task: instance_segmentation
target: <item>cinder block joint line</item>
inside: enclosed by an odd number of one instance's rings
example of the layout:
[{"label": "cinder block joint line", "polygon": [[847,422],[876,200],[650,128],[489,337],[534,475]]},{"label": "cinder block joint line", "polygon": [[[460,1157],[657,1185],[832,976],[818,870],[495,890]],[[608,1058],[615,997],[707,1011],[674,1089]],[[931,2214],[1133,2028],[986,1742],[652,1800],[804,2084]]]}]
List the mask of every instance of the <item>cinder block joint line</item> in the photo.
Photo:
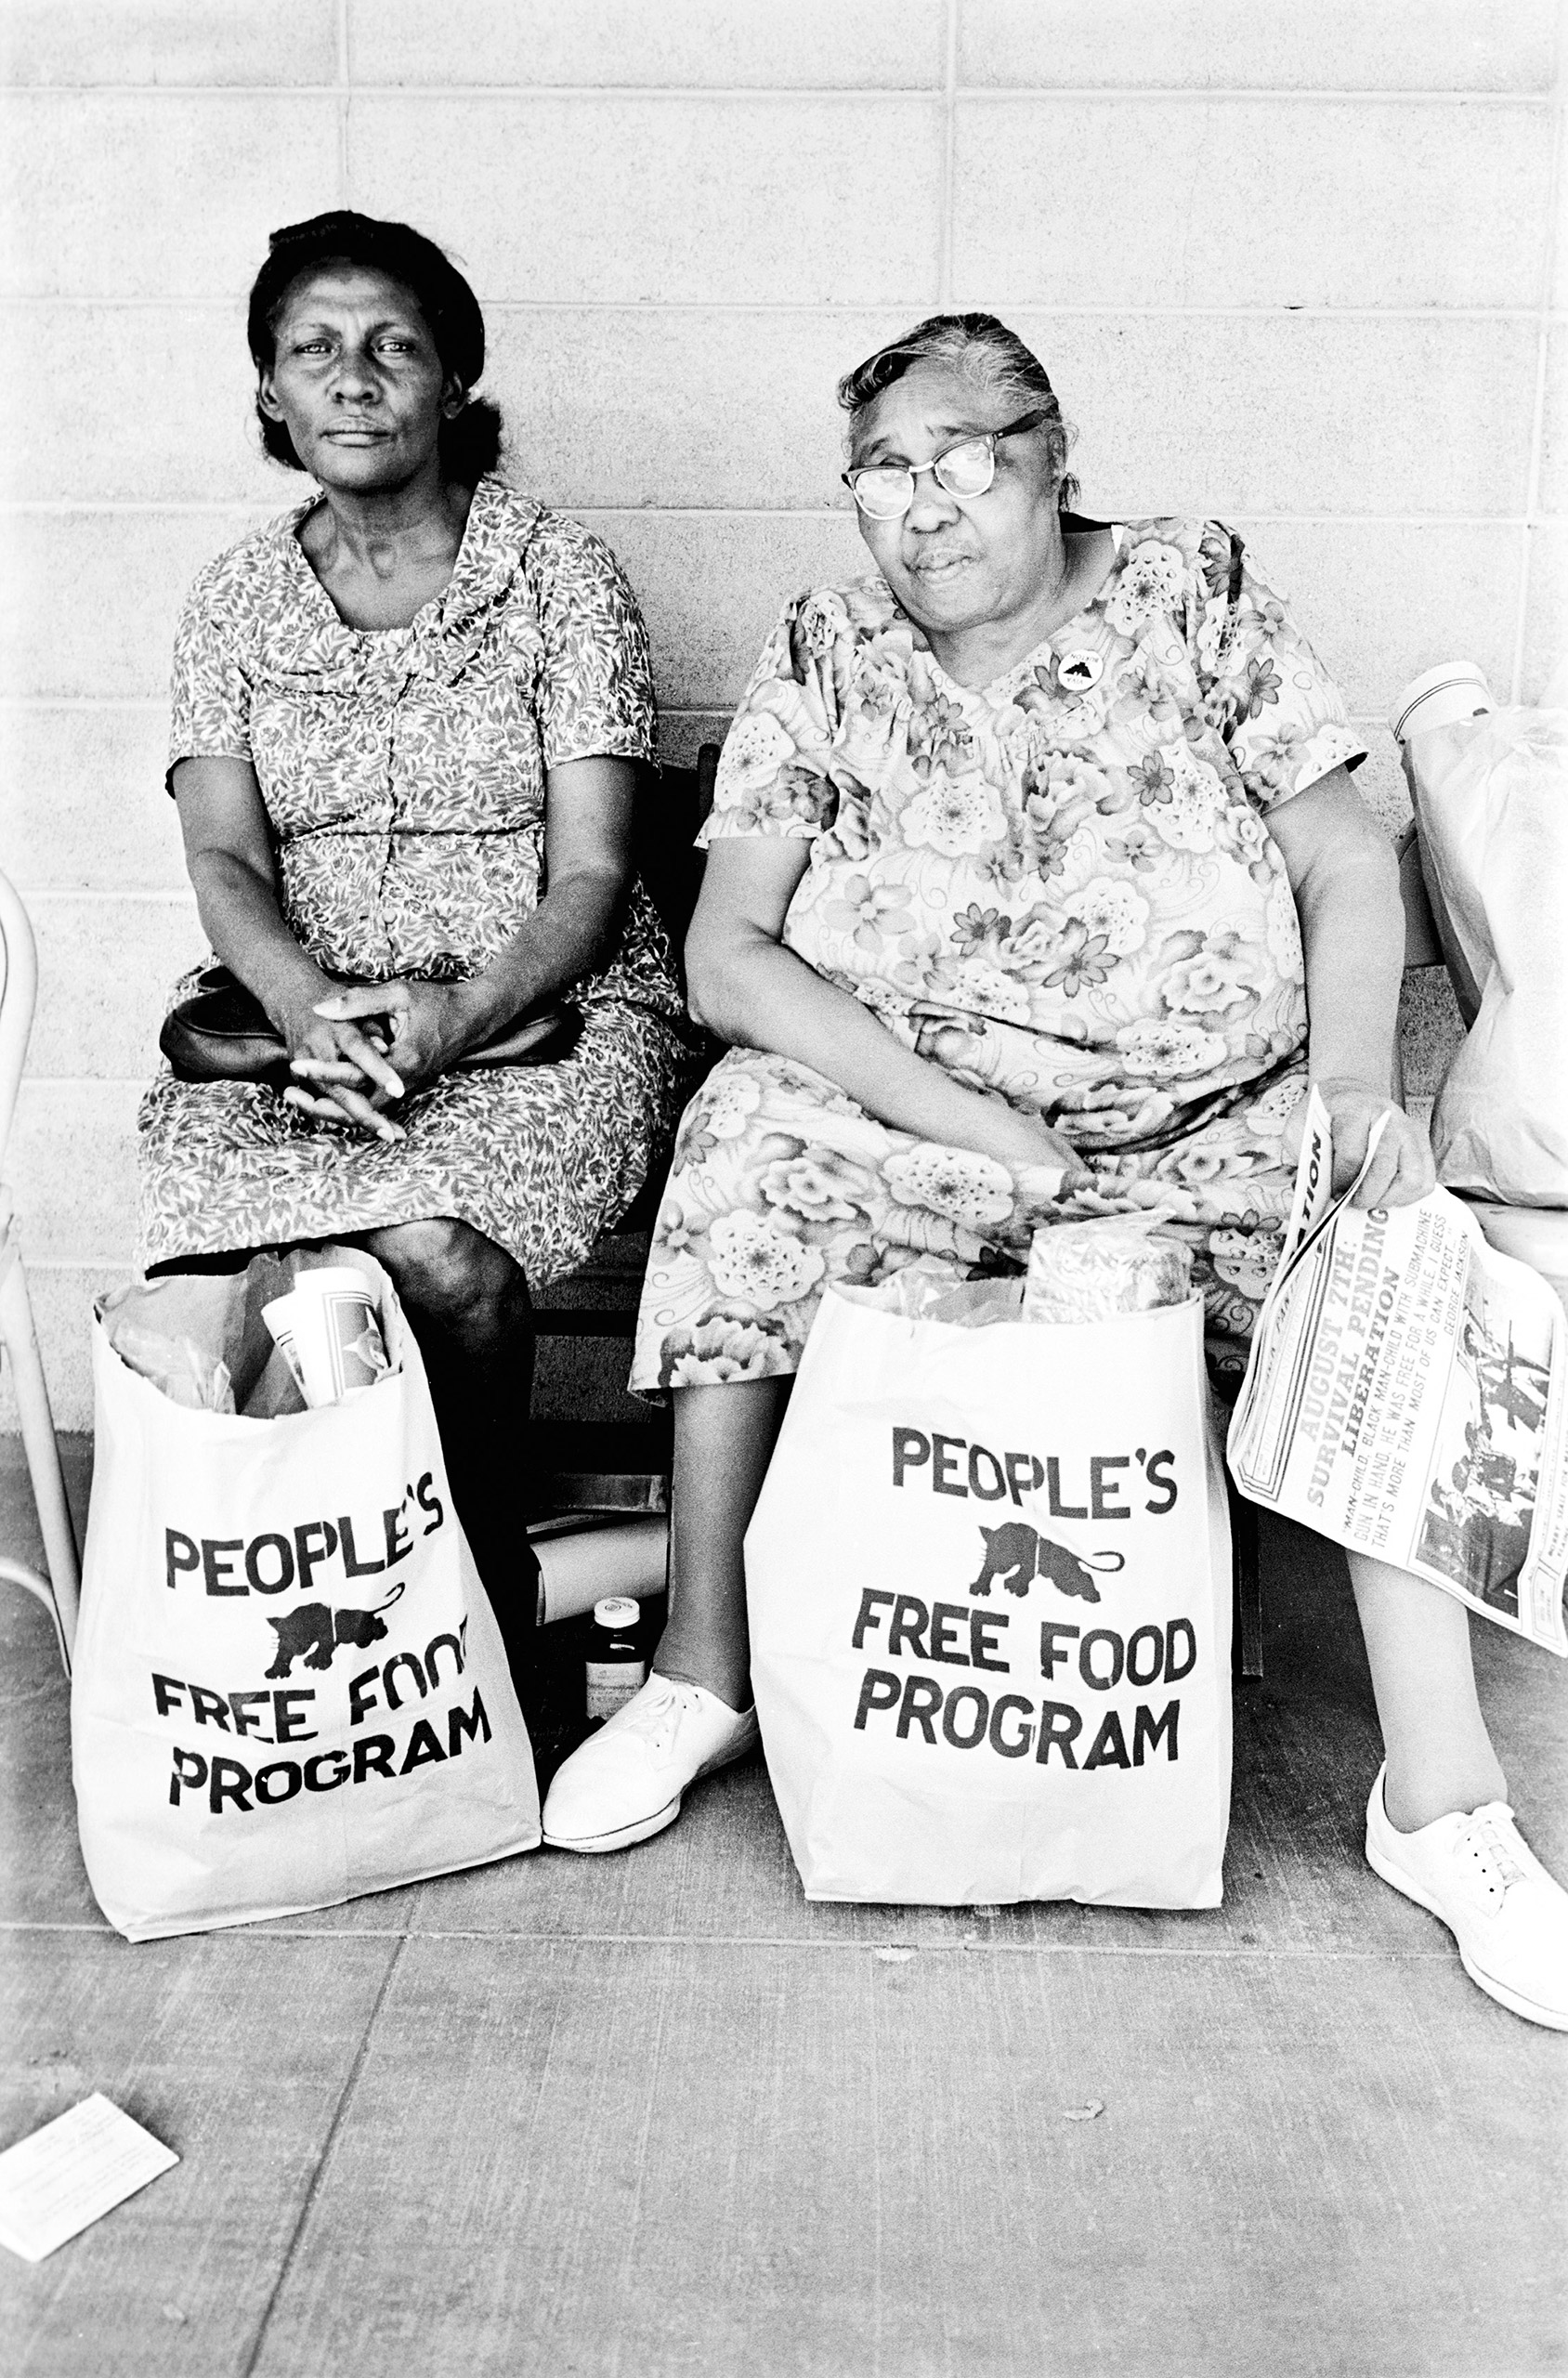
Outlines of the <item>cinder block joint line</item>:
[{"label": "cinder block joint line", "polygon": [[[621,503],[563,503],[554,507],[581,520],[663,520],[854,521],[854,510],[847,501],[818,505],[661,505],[655,507]],[[0,503],[0,517],[208,517],[242,522],[262,513],[263,507],[240,502],[180,503],[136,500],[64,499],[43,502]],[[1457,528],[1525,527],[1523,513],[1463,514],[1408,512],[1379,513],[1233,512],[1226,516],[1237,525],[1383,526]]]},{"label": "cinder block joint line", "polygon": [[1541,113],[1562,104],[1555,90],[1399,89],[1352,86],[1312,88],[1256,86],[1136,86],[961,85],[955,94],[960,103],[1078,104],[1084,101],[1204,104],[1265,103],[1313,106],[1356,104],[1395,107],[1480,106],[1517,108]]},{"label": "cinder block joint line", "polygon": [[945,311],[952,307],[955,172],[959,33],[959,0],[947,0],[945,32],[945,64],[943,150],[938,239],[938,308]]},{"label": "cinder block joint line", "polygon": [[[1274,320],[1285,319],[1443,322],[1456,320],[1568,322],[1568,308],[1530,306],[1359,306],[1345,304],[1186,305],[1086,304],[1057,305],[1030,298],[1013,304],[1013,312],[1055,320]],[[898,300],[884,298],[866,307],[840,301],[811,302],[689,298],[483,297],[487,317],[561,313],[632,314],[640,319],[662,315],[791,316],[831,320],[860,312],[899,314],[926,301],[919,293]],[[0,306],[52,309],[214,311],[238,319],[242,312],[242,295],[194,291],[137,295],[120,292],[18,292],[0,293]]]},{"label": "cinder block joint line", "polygon": [[[1537,339],[1536,369],[1525,510],[1531,523],[1541,517],[1539,499],[1547,431],[1550,316],[1543,310]],[[1563,237],[1561,216],[1565,175],[1568,171],[1568,114],[1560,111],[1554,143],[1543,261],[1543,295],[1548,298],[1555,278],[1558,252]],[[1525,531],[1520,571],[1509,699],[1516,705],[1521,698],[1529,638],[1532,540]],[[1568,72],[1568,12],[1564,11],[1559,34],[1565,54],[1563,70]]]},{"label": "cinder block joint line", "polygon": [[57,710],[123,710],[134,712],[168,709],[167,696],[76,695],[38,694],[0,697],[0,717],[11,712]]},{"label": "cinder block joint line", "polygon": [[[943,104],[943,85],[735,85],[513,83],[390,83],[351,79],[346,86],[354,97],[430,106],[448,102],[574,104],[629,103],[768,106]],[[1394,108],[1481,107],[1543,112],[1561,103],[1552,90],[1340,86],[1313,88],[1241,85],[955,85],[951,93],[955,104],[1074,106],[1086,102],[1228,105],[1253,103],[1313,107],[1352,104]],[[334,82],[287,85],[158,82],[59,82],[10,86],[6,96],[21,102],[72,98],[300,100],[337,98],[345,85]]]},{"label": "cinder block joint line", "polygon": [[349,135],[350,84],[349,34],[347,0],[335,0],[334,29],[337,71],[336,112],[338,201],[340,207],[348,207],[352,202]]},{"label": "cinder block joint line", "polygon": [[31,901],[114,902],[122,899],[148,903],[157,900],[192,900],[194,896],[186,882],[177,882],[120,884],[109,889],[42,878],[30,879],[14,869],[10,870],[15,886]]},{"label": "cinder block joint line", "polygon": [[82,1273],[131,1272],[139,1269],[128,1252],[111,1256],[87,1256],[77,1258],[53,1257],[34,1257],[28,1249],[26,1242],[27,1215],[23,1213],[20,1218],[21,1226],[18,1238],[28,1274],[34,1277],[42,1274],[73,1274]]}]

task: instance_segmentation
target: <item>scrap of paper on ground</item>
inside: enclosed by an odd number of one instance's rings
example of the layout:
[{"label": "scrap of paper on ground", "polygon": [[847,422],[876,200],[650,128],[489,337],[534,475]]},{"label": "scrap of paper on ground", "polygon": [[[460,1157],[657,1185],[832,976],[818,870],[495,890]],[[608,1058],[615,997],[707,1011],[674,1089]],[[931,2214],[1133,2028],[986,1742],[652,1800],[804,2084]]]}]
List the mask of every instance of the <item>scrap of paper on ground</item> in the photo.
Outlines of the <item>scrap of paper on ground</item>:
[{"label": "scrap of paper on ground", "polygon": [[29,2261],[39,2261],[177,2162],[181,2159],[103,2096],[97,2093],[0,2154],[0,2244]]}]

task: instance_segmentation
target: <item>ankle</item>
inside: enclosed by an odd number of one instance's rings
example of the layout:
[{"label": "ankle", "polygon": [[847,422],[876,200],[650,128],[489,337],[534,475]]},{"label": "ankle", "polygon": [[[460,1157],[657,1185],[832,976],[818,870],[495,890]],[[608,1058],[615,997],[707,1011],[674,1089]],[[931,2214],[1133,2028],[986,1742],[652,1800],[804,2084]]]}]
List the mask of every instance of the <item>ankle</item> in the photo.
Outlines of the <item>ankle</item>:
[{"label": "ankle", "polygon": [[737,1716],[750,1714],[754,1703],[748,1671],[709,1662],[686,1661],[673,1653],[667,1656],[661,1650],[655,1653],[649,1673],[670,1681],[697,1687],[712,1694]]},{"label": "ankle", "polygon": [[1431,1770],[1417,1768],[1403,1770],[1391,1759],[1385,1770],[1383,1791],[1384,1808],[1390,1823],[1397,1833],[1415,1833],[1450,1814],[1468,1814],[1490,1801],[1507,1801],[1507,1781],[1496,1760],[1480,1760],[1461,1770]]}]

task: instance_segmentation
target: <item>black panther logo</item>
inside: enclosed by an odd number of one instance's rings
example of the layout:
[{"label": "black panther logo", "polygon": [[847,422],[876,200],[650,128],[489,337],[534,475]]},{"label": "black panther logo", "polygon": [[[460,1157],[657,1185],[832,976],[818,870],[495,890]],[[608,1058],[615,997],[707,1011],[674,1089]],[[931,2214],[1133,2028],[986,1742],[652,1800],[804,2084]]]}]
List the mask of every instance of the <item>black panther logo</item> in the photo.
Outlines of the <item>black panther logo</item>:
[{"label": "black panther logo", "polygon": [[993,1582],[1000,1579],[1007,1591],[1020,1597],[1026,1595],[1035,1574],[1048,1578],[1063,1594],[1096,1602],[1102,1598],[1093,1581],[1094,1571],[1112,1573],[1124,1567],[1123,1556],[1112,1551],[1096,1561],[1086,1561],[1066,1548],[1040,1535],[1026,1522],[1013,1522],[994,1529],[980,1527],[986,1548],[981,1573],[967,1588],[972,1595],[989,1595]]},{"label": "black panther logo", "polygon": [[296,1657],[308,1668],[322,1670],[330,1668],[336,1648],[346,1645],[362,1649],[385,1638],[387,1630],[379,1614],[399,1598],[404,1588],[400,1583],[377,1610],[335,1609],[322,1602],[307,1603],[268,1622],[279,1636],[275,1657],[265,1672],[268,1679],[287,1679]]}]

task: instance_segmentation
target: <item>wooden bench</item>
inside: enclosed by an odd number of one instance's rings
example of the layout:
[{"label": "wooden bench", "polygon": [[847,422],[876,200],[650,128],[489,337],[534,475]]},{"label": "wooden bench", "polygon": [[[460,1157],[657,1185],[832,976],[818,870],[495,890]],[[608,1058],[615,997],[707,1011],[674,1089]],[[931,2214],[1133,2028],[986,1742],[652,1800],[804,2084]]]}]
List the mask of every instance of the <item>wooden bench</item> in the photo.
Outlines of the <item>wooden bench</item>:
[{"label": "wooden bench", "polygon": [[[623,1220],[600,1240],[584,1266],[535,1299],[536,1367],[527,1505],[533,1522],[562,1514],[633,1514],[667,1510],[671,1435],[670,1412],[638,1402],[624,1387],[651,1230],[664,1180],[649,1179]],[[693,768],[647,769],[640,780],[634,837],[638,870],[680,956],[701,880],[702,861],[694,840],[711,806],[720,747],[705,743]]]}]

